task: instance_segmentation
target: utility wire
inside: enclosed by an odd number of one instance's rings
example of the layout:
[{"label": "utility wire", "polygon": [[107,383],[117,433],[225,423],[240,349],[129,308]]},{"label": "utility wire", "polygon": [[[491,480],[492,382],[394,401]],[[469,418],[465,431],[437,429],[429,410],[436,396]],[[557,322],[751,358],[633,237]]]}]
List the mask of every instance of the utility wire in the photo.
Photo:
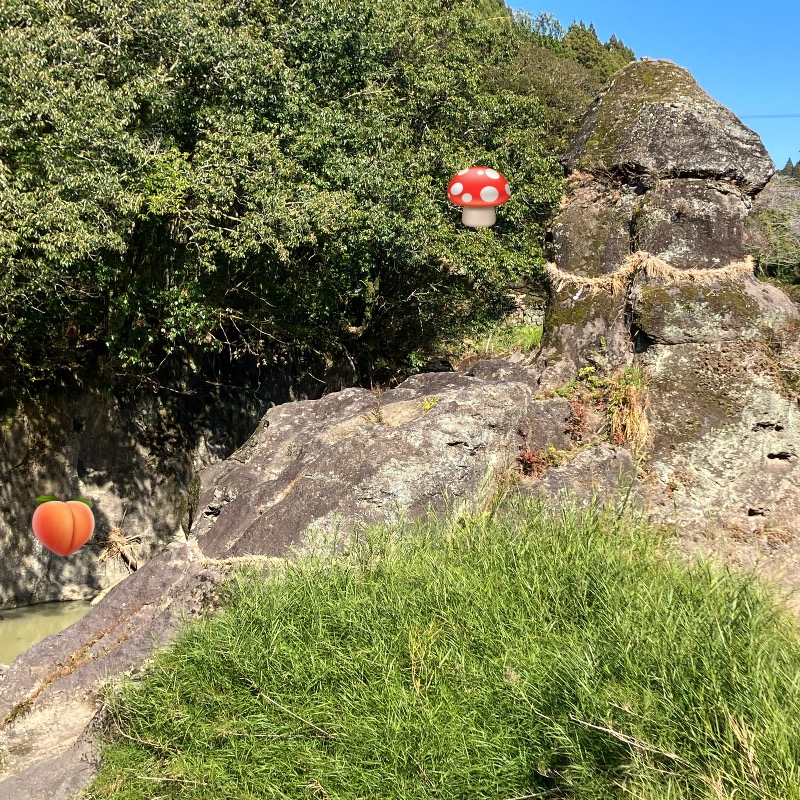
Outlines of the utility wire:
[{"label": "utility wire", "polygon": [[800,113],[792,113],[788,114],[774,114],[752,115],[743,115],[739,117],[742,119],[755,119],[762,118],[760,119],[773,118],[800,118]]}]

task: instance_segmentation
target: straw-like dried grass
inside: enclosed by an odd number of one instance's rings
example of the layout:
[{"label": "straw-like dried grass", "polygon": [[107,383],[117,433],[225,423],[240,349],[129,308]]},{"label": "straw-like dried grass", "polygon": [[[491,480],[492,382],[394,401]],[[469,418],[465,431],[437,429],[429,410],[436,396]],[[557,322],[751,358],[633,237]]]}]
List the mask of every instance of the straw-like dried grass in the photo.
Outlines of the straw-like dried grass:
[{"label": "straw-like dried grass", "polygon": [[678,269],[656,256],[646,251],[639,251],[629,255],[618,269],[613,272],[597,277],[586,277],[566,272],[551,263],[546,264],[546,269],[552,285],[558,290],[566,286],[575,286],[589,289],[590,293],[610,292],[616,294],[625,289],[636,274],[642,273],[649,277],[681,284],[709,285],[722,280],[734,280],[754,273],[754,260],[749,256],[742,261],[733,262],[722,267],[698,269]]},{"label": "straw-like dried grass", "polygon": [[141,540],[139,535],[126,536],[119,527],[112,527],[108,532],[104,542],[104,546],[99,556],[100,563],[117,558],[120,558],[130,571],[135,571],[138,566],[137,545]]}]

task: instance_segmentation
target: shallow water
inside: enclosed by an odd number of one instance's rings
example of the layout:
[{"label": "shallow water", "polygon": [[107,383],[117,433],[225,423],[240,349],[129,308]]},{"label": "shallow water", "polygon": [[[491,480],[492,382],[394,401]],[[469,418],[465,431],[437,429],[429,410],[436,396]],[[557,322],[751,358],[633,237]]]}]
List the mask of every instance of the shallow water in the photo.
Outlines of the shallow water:
[{"label": "shallow water", "polygon": [[0,610],[0,664],[10,664],[15,657],[51,634],[57,633],[79,620],[88,612],[90,605],[88,601],[69,601],[48,603],[12,609]]}]

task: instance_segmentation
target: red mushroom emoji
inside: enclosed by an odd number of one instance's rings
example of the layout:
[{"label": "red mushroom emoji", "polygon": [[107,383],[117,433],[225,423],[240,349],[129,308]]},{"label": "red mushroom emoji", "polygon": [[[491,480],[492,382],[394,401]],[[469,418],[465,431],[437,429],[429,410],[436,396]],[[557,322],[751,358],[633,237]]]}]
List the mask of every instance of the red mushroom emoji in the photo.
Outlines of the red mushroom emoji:
[{"label": "red mushroom emoji", "polygon": [[448,199],[456,205],[463,206],[462,221],[464,225],[472,227],[491,227],[496,221],[495,207],[503,204],[510,198],[510,188],[504,176],[496,170],[482,166],[474,166],[457,173],[451,180],[448,186]]}]

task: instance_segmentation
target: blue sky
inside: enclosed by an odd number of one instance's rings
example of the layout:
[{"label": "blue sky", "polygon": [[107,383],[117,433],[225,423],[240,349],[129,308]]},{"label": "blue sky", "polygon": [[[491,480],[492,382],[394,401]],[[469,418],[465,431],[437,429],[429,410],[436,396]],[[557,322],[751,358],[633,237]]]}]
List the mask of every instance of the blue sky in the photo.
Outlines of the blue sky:
[{"label": "blue sky", "polygon": [[[689,70],[705,91],[740,117],[744,123],[758,133],[779,169],[790,159],[800,162],[800,0],[761,0],[755,3],[732,0],[725,2],[643,0],[616,2],[597,0],[577,0],[573,2],[542,1],[547,5],[539,5],[537,0],[506,0],[507,5],[534,14],[550,12],[566,27],[575,19],[593,23],[602,42],[614,34],[634,50],[637,57],[666,58]],[[750,118],[751,115],[789,115],[795,117]]]}]

